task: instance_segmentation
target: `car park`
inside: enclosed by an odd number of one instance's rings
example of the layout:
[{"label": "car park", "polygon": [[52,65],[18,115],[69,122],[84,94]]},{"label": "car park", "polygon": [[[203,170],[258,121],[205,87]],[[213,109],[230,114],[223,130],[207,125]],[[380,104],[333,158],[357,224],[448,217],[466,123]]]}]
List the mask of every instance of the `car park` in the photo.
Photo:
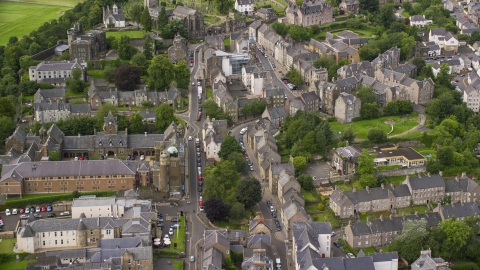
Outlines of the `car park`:
[{"label": "car park", "polygon": [[32,206],[30,209],[31,214],[32,213],[33,213],[37,212],[35,211],[35,207]]},{"label": "car park", "polygon": [[52,218],[56,217],[56,214],[54,213],[50,213],[46,216]]},{"label": "car park", "polygon": [[30,208],[28,205],[25,209],[25,214],[29,214],[30,212]]},{"label": "car park", "polygon": [[37,218],[42,218],[44,217],[40,214],[34,214],[34,217]]},{"label": "car park", "polygon": [[169,235],[173,235],[173,228],[169,228],[169,233],[168,231]]},{"label": "car park", "polygon": [[60,212],[60,216],[66,216],[70,215],[70,212],[69,211],[65,211],[61,213]]}]

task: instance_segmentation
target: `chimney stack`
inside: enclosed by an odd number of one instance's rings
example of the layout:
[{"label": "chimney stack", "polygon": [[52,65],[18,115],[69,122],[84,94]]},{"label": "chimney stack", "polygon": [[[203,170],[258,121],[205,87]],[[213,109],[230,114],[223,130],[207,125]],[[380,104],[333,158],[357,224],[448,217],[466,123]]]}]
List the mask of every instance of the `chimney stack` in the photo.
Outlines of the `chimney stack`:
[{"label": "chimney stack", "polygon": [[429,177],[431,177],[431,173],[429,171],[427,175]]},{"label": "chimney stack", "polygon": [[347,139],[346,143],[346,147],[350,146],[349,145],[349,141]]},{"label": "chimney stack", "polygon": [[366,186],[366,191],[369,192],[369,186]]},{"label": "chimney stack", "polygon": [[394,189],[394,183],[391,183],[390,185],[392,189],[393,191]]},{"label": "chimney stack", "polygon": [[459,182],[460,176],[457,174],[455,178],[455,181],[458,182]]},{"label": "chimney stack", "polygon": [[439,171],[439,175],[442,176],[443,176],[443,172],[441,171]]},{"label": "chimney stack", "polygon": [[380,220],[383,221],[383,214],[380,215]]},{"label": "chimney stack", "polygon": [[466,176],[466,172],[462,172],[462,176],[460,177],[464,178],[468,177]]},{"label": "chimney stack", "polygon": [[354,187],[353,186],[352,192],[356,192],[356,188]]},{"label": "chimney stack", "polygon": [[384,189],[385,187],[384,183],[381,183],[381,188]]},{"label": "chimney stack", "polygon": [[421,178],[422,177],[420,172],[419,174],[418,172],[418,178]]}]

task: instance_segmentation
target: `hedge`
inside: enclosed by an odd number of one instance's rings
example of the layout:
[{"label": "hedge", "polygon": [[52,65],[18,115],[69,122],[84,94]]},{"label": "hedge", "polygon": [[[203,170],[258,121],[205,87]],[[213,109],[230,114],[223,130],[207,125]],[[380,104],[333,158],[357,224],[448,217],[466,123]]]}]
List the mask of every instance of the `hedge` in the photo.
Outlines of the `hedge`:
[{"label": "hedge", "polygon": [[[47,204],[51,204],[55,202],[66,201],[72,201],[73,197],[72,193],[66,193],[64,194],[53,194],[47,197],[21,198],[17,199],[17,198],[10,200],[7,199],[5,202],[5,208],[22,208],[28,206]],[[116,193],[116,191],[107,191],[96,191],[79,193],[82,195],[95,195],[98,197],[105,197],[114,196]]]},{"label": "hedge", "polygon": [[480,267],[476,264],[472,262],[463,262],[450,266],[449,268],[453,270],[476,270],[480,269]]}]

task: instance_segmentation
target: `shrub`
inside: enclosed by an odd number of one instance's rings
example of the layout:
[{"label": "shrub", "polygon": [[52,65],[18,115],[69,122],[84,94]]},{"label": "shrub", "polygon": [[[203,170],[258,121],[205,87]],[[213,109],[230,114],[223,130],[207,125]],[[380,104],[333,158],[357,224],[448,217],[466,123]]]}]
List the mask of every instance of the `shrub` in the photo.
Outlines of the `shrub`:
[{"label": "shrub", "polygon": [[[64,194],[53,194],[47,197],[25,198],[20,199],[8,200],[4,203],[6,208],[21,208],[27,205],[34,205],[51,204],[55,202],[66,201],[71,201],[73,198],[71,193],[66,193]],[[106,197],[115,195],[117,191],[93,191],[91,192],[85,192],[80,195],[95,195],[98,197]]]},{"label": "shrub", "polygon": [[323,211],[324,209],[324,204],[320,203],[317,205],[317,209],[320,211]]}]

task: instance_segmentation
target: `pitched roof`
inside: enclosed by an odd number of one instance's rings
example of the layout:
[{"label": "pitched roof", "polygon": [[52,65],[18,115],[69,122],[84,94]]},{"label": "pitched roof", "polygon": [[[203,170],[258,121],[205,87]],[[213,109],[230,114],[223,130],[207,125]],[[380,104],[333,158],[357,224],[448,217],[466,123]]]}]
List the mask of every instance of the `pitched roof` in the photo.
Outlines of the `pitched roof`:
[{"label": "pitched roof", "polygon": [[454,216],[458,218],[465,218],[471,216],[479,216],[480,214],[480,210],[478,206],[478,205],[473,202],[468,202],[459,204],[457,203],[453,203],[449,205],[442,205],[441,208],[443,214],[445,220]]},{"label": "pitched roof", "polygon": [[421,177],[409,178],[406,181],[410,183],[410,186],[412,190],[416,190],[430,188],[441,187],[445,187],[445,183],[442,176],[437,174],[438,175],[433,175],[425,177]]},{"label": "pitched roof", "polygon": [[355,148],[352,146],[348,146],[344,147],[336,148],[334,151],[339,155],[344,158],[357,158],[360,156],[360,152]]}]

